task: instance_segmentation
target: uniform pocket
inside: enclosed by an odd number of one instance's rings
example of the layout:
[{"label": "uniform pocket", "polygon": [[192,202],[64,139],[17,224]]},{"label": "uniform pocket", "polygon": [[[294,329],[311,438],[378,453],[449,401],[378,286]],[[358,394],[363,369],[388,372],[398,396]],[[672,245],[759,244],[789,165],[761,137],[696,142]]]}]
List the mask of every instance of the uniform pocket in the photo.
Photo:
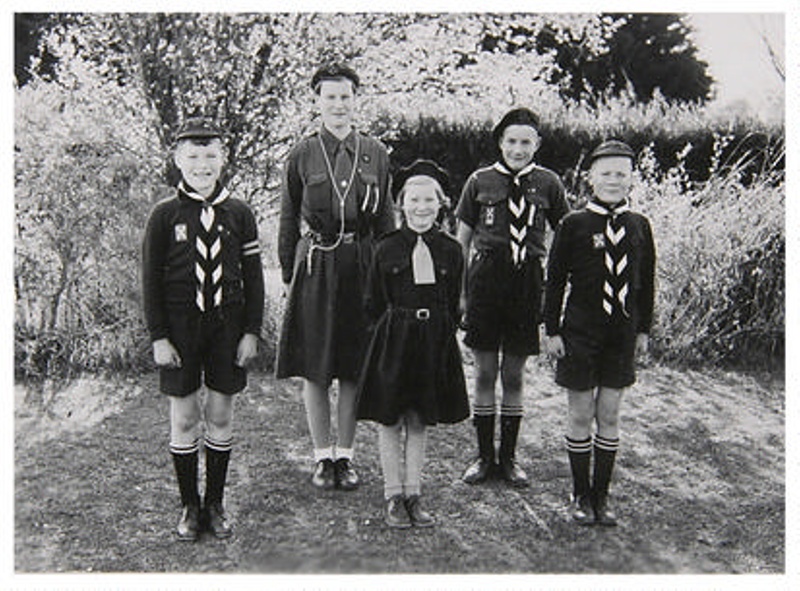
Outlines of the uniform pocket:
[{"label": "uniform pocket", "polygon": [[313,173],[308,175],[304,189],[304,201],[310,212],[318,212],[328,210],[330,206],[330,190],[327,173]]}]

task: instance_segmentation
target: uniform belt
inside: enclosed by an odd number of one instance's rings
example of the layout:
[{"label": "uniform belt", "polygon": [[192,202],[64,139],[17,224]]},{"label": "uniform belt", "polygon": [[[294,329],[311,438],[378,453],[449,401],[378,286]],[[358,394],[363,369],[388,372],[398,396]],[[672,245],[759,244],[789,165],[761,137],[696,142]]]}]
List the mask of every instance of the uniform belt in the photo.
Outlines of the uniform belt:
[{"label": "uniform belt", "polygon": [[[328,246],[336,243],[338,239],[338,234],[331,235],[327,235],[310,230],[306,233],[312,243],[324,246]],[[354,232],[346,232],[342,235],[340,244],[349,244],[355,242],[358,237],[357,233],[353,231]]]},{"label": "uniform belt", "polygon": [[410,316],[420,321],[426,321],[430,319],[431,315],[431,310],[428,308],[413,308],[397,307],[393,306],[391,310],[399,313],[405,316]]}]

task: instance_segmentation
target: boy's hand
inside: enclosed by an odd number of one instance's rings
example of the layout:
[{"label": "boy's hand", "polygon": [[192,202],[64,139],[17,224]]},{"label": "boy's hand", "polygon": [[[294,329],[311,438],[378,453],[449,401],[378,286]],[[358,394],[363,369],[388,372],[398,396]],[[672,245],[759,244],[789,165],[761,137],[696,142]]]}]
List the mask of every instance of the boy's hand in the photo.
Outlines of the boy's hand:
[{"label": "boy's hand", "polygon": [[167,368],[180,368],[182,365],[182,361],[180,355],[170,341],[166,337],[153,342],[153,350],[154,360],[157,366]]},{"label": "boy's hand", "polygon": [[245,333],[238,344],[237,353],[235,364],[239,367],[244,367],[257,356],[257,337],[253,334],[249,333]]},{"label": "boy's hand", "polygon": [[646,355],[648,351],[649,347],[649,338],[648,334],[644,333],[639,333],[636,335],[635,352],[636,356],[640,357]]},{"label": "boy's hand", "polygon": [[563,340],[560,335],[554,335],[552,336],[544,336],[544,342],[545,350],[548,355],[561,359],[565,354],[565,348]]}]

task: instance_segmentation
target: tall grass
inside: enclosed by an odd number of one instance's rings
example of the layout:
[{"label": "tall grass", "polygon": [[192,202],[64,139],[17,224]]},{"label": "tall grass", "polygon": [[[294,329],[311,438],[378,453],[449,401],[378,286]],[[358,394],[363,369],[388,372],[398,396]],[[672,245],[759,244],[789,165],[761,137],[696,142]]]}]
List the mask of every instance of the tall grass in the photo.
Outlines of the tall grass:
[{"label": "tall grass", "polygon": [[[746,369],[782,372],[785,328],[785,233],[784,222],[785,188],[782,168],[766,164],[755,178],[743,179],[750,155],[741,156],[731,163],[719,158],[731,137],[718,135],[715,142],[714,158],[707,182],[691,182],[685,164],[691,145],[684,151],[675,166],[665,170],[658,169],[651,145],[640,156],[639,173],[633,196],[634,206],[648,216],[652,223],[658,251],[657,320],[653,338],[654,349],[659,358],[670,363],[720,365]],[[767,163],[780,162],[784,156],[784,142],[779,141],[767,146],[770,153],[761,155]]]}]

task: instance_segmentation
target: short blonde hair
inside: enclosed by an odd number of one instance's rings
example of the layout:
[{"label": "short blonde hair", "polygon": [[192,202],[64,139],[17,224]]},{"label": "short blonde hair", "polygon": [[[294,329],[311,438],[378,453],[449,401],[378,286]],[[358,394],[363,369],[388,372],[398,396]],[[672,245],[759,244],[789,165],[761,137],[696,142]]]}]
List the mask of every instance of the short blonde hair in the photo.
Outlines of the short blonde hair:
[{"label": "short blonde hair", "polygon": [[418,175],[407,178],[397,196],[397,203],[398,207],[402,207],[402,206],[408,186],[432,186],[436,195],[439,200],[440,204],[445,204],[447,201],[445,194],[439,182],[431,176],[423,175]]}]

